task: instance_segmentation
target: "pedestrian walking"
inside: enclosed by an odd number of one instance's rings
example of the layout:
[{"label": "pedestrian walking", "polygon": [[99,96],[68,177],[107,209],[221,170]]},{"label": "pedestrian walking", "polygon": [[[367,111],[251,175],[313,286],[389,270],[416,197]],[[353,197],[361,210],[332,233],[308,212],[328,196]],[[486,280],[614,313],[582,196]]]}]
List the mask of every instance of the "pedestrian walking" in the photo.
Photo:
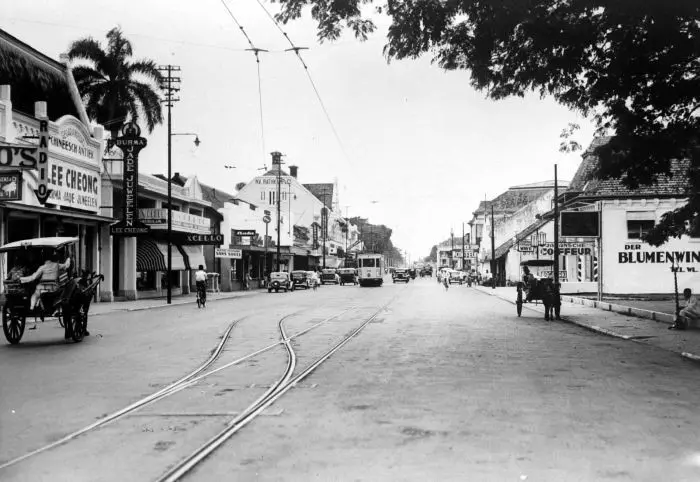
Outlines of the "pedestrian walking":
[{"label": "pedestrian walking", "polygon": [[445,292],[446,291],[449,289],[449,277],[447,276],[443,276],[443,284],[445,288]]}]

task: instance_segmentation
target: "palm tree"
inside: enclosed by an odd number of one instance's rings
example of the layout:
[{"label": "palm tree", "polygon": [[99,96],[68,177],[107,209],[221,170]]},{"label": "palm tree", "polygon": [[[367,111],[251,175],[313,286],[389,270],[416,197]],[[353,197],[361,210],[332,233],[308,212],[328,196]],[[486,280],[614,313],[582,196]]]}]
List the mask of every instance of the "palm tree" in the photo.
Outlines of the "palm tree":
[{"label": "palm tree", "polygon": [[71,44],[68,54],[68,58],[86,61],[86,64],[78,65],[73,68],[73,74],[86,107],[87,114],[93,120],[102,125],[112,133],[112,139],[116,138],[121,127],[127,120],[136,122],[143,114],[149,133],[163,121],[159,92],[162,77],[154,61],[150,60],[131,61],[132,51],[131,43],[124,37],[120,28],[116,26],[107,33],[107,49],[103,50],[98,42],[90,37],[77,40]]}]

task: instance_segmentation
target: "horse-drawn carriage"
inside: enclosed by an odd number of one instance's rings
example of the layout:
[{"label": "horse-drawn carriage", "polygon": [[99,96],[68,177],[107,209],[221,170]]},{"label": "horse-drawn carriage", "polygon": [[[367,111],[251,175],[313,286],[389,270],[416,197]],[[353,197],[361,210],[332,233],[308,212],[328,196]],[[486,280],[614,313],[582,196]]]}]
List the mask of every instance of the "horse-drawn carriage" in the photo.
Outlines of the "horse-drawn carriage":
[{"label": "horse-drawn carriage", "polygon": [[554,260],[540,260],[537,259],[524,261],[520,263],[523,273],[523,280],[517,283],[517,297],[516,302],[517,316],[521,316],[523,303],[528,303],[542,301],[545,308],[545,320],[555,319],[559,320],[561,303],[560,292],[560,287],[555,284],[553,279],[548,276],[552,272],[554,264]]},{"label": "horse-drawn carriage", "polygon": [[4,278],[4,299],[2,309],[2,323],[5,336],[9,343],[18,344],[24,333],[27,317],[34,317],[42,320],[46,317],[56,317],[65,330],[65,338],[77,342],[81,341],[86,333],[89,307],[97,287],[103,276],[83,271],[80,277],[76,276],[75,259],[75,248],[79,238],[67,237],[52,237],[31,239],[12,242],[0,247],[0,253],[4,258],[4,266],[12,267]]}]

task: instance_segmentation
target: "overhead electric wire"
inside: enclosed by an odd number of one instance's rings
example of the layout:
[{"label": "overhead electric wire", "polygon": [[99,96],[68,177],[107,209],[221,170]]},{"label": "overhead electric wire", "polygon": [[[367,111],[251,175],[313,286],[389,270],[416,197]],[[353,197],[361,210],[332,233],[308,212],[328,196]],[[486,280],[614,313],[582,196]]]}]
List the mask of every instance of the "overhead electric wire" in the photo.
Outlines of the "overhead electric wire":
[{"label": "overhead electric wire", "polygon": [[272,14],[267,9],[260,0],[255,0],[282,34],[291,46],[291,48],[287,51],[294,51],[294,52],[301,63],[322,109],[334,135],[347,162],[351,164],[343,143],[332,120],[318,89],[312,77],[309,69],[303,58],[301,56],[299,51],[307,48],[303,47],[297,47],[286,32],[282,28]]},{"label": "overhead electric wire", "polygon": [[251,49],[245,49],[253,52],[255,56],[257,65],[258,86],[259,96],[260,125],[261,127],[261,137],[263,161],[264,164],[266,160],[266,153],[264,129],[264,121],[262,97],[261,78],[259,52],[268,52],[267,50],[261,49],[256,47],[242,25],[235,16],[224,0],[220,0],[232,19],[245,37]]}]

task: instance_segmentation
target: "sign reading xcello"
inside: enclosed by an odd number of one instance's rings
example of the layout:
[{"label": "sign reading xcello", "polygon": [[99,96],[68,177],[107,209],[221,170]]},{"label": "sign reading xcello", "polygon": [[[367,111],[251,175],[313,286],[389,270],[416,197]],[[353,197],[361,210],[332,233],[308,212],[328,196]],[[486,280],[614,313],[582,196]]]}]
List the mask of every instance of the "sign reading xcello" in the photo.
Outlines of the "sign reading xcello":
[{"label": "sign reading xcello", "polygon": [[140,128],[134,123],[129,122],[122,129],[122,137],[115,139],[115,145],[121,149],[124,157],[123,178],[123,216],[122,220],[111,226],[110,231],[111,235],[132,236],[148,233],[150,228],[139,221],[138,198],[138,153],[147,145],[147,140],[140,136]]}]

